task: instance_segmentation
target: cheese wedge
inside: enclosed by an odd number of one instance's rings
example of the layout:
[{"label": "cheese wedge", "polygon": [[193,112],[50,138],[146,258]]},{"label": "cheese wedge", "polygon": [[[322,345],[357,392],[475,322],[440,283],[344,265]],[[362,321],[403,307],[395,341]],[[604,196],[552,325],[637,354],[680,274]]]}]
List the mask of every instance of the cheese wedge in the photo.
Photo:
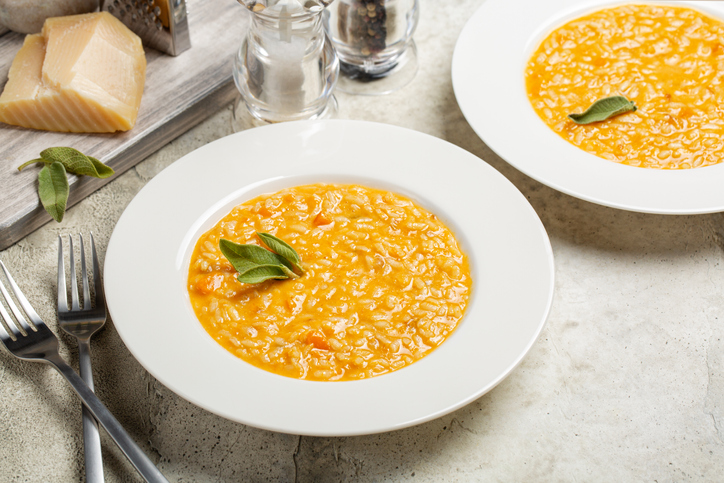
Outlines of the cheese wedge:
[{"label": "cheese wedge", "polygon": [[13,125],[43,130],[67,132],[104,132],[127,131],[134,126],[140,105],[145,79],[146,59],[140,39],[117,19],[105,11],[87,14],[47,19],[41,33],[27,36],[10,69],[7,82],[0,98],[0,121]]}]

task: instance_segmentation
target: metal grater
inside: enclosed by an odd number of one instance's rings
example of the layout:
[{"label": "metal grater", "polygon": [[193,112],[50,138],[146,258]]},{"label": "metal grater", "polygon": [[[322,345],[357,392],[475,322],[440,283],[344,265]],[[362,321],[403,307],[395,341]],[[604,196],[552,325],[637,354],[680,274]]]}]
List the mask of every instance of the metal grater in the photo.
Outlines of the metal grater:
[{"label": "metal grater", "polygon": [[186,4],[184,0],[104,0],[102,4],[102,10],[107,11],[122,21],[126,26],[140,37],[144,45],[174,56],[178,55],[191,47],[188,24]]}]

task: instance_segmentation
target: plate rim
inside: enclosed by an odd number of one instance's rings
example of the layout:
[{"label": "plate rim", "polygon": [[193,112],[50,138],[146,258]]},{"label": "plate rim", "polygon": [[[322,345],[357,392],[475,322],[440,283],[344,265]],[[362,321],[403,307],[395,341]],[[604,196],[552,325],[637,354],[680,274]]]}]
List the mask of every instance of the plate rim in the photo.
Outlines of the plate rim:
[{"label": "plate rim", "polygon": [[[399,429],[431,420],[458,409],[485,394],[507,377],[520,363],[533,346],[544,327],[551,310],[555,285],[555,272],[552,248],[544,226],[533,209],[521,193],[503,176],[474,155],[444,140],[408,129],[363,121],[302,121],[271,126],[234,134],[208,144],[186,155],[162,171],[143,188],[129,204],[118,222],[109,242],[104,271],[109,311],[119,334],[131,353],[148,372],[175,393],[196,405],[225,418],[260,428],[279,432],[318,436],[347,436],[369,434]],[[159,370],[158,363],[149,361],[145,348],[141,349],[135,334],[130,332],[127,324],[128,310],[120,308],[124,298],[119,299],[119,288],[115,271],[124,266],[120,261],[124,258],[123,243],[127,241],[128,219],[140,210],[147,209],[144,205],[177,177],[189,169],[209,152],[226,143],[246,142],[253,137],[265,137],[275,131],[295,134],[300,138],[311,133],[329,132],[334,133],[352,128],[366,131],[413,138],[420,140],[421,144],[430,143],[442,146],[471,162],[479,163],[481,169],[505,190],[518,198],[543,242],[541,248],[545,254],[543,262],[547,269],[545,305],[524,347],[497,376],[453,404],[449,404],[423,416],[390,424],[342,427],[317,431],[304,425],[273,424],[261,423],[253,418],[242,417],[219,406],[209,405],[208,401],[184,387],[179,387],[176,380]],[[363,381],[322,383],[286,379],[285,386],[300,388],[299,383],[308,385],[353,384],[367,387],[386,386],[375,382],[389,376],[399,379],[404,370]],[[436,354],[441,353],[441,348],[409,367],[434,364]],[[209,336],[209,341],[226,355],[219,356],[235,363],[241,360],[219,347]],[[470,306],[481,302],[480,298],[474,298]],[[283,182],[290,182],[297,178],[289,177]],[[174,263],[178,263],[178,253],[174,257]],[[196,320],[199,330],[203,330]],[[223,203],[216,210],[221,210]]]}]

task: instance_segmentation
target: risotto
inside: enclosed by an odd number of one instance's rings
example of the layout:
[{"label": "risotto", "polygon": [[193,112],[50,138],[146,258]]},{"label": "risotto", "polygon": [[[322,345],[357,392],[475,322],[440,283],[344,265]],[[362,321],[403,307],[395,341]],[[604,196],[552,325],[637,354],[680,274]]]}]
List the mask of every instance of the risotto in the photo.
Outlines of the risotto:
[{"label": "risotto", "polygon": [[[547,125],[569,142],[594,155],[627,165],[663,169],[678,169],[700,167],[720,163],[724,155],[724,110],[720,109],[724,101],[724,24],[700,12],[684,7],[656,5],[626,5],[599,11],[574,20],[553,31],[541,44],[527,65],[526,80],[528,95],[534,109]],[[637,105],[638,110],[598,123],[578,125],[567,118],[567,114],[584,112],[595,100],[621,94]]]},{"label": "risotto", "polygon": [[[199,238],[191,258],[188,280],[188,291],[193,309],[204,328],[222,346],[240,358],[260,368],[289,377],[323,381],[364,379],[393,371],[415,362],[441,345],[462,319],[471,291],[471,279],[468,261],[450,230],[433,214],[401,195],[357,185],[314,184],[296,187],[258,197],[236,207],[215,226]],[[236,243],[261,245],[256,232],[267,232],[285,241],[299,253],[305,272],[300,278],[249,284],[239,282],[233,267],[220,252],[218,241],[222,238]]]}]

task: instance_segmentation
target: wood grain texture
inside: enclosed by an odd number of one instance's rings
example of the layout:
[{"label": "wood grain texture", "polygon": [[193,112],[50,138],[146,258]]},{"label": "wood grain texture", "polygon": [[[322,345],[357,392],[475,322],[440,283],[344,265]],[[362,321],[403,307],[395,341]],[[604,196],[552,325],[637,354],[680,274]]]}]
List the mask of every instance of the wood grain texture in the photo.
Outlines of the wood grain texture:
[{"label": "wood grain texture", "polygon": [[[232,79],[232,60],[245,35],[249,16],[235,0],[187,0],[192,48],[177,57],[168,56],[146,47],[147,65],[146,83],[136,126],[130,132],[111,134],[77,134],[44,132],[0,124],[0,251],[52,219],[41,206],[37,194],[37,168],[30,167],[19,173],[16,168],[25,161],[36,158],[43,149],[53,146],[68,146],[73,147],[108,164],[119,174],[131,168],[161,147],[231,102],[238,95]],[[0,81],[4,87],[10,65],[24,38],[21,34],[9,32],[0,37]],[[70,175],[69,207],[115,178],[99,179]]]}]

